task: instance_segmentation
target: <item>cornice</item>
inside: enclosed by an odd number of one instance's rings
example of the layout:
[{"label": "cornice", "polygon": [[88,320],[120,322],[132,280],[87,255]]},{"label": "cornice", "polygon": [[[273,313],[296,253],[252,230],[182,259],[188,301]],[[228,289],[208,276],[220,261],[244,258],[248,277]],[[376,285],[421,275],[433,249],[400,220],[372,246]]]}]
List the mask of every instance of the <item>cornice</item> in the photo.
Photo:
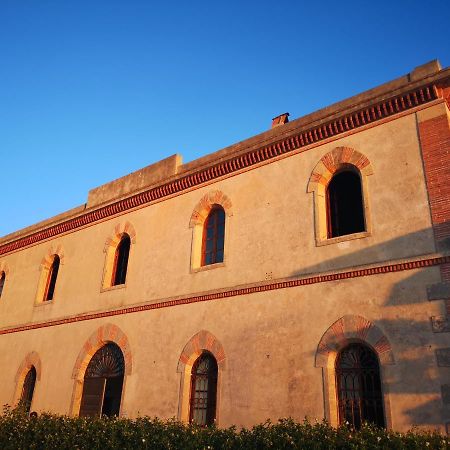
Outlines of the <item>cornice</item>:
[{"label": "cornice", "polygon": [[[294,127],[296,120],[275,130],[281,129],[279,134],[275,135],[274,141],[266,145],[248,150],[232,155],[227,159],[222,156],[218,162],[213,160],[207,165],[187,173],[182,173],[169,181],[146,190],[103,206],[83,212],[76,216],[33,232],[22,237],[15,237],[0,246],[0,256],[74,230],[87,226],[133,209],[141,207],[187,191],[217,179],[247,170],[285,155],[291,154],[303,148],[328,140],[337,136],[375,124],[430,103],[439,98],[436,80],[429,84],[416,86],[413,90],[403,91],[398,95],[371,104],[349,112],[343,113],[339,116],[324,122],[299,129]],[[293,124],[294,128],[288,126]]]},{"label": "cornice", "polygon": [[0,335],[10,334],[43,328],[51,327],[73,323],[141,312],[202,302],[212,301],[276,290],[292,288],[322,283],[404,271],[436,266],[450,263],[450,256],[429,257],[387,264],[381,264],[349,270],[343,270],[338,272],[308,276],[257,283],[209,292],[201,294],[170,299],[157,302],[140,304],[127,307],[77,315],[46,321],[26,324],[0,329]]}]

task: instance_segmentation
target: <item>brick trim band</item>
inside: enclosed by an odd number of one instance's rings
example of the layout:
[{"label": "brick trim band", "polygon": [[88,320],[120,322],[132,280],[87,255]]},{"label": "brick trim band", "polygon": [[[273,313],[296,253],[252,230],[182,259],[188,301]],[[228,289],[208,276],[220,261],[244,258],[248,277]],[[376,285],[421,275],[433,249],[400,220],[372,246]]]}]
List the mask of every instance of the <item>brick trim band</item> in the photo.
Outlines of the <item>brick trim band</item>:
[{"label": "brick trim band", "polygon": [[363,108],[354,112],[305,130],[258,149],[250,151],[244,154],[219,163],[185,176],[95,210],[44,229],[0,246],[0,255],[2,255],[93,223],[126,211],[183,191],[218,178],[274,158],[295,150],[364,126],[422,105],[437,99],[437,92],[434,85],[428,85],[400,95],[387,99],[372,106]]},{"label": "brick trim band", "polygon": [[10,334],[25,331],[77,322],[133,313],[182,305],[199,302],[218,300],[261,292],[283,289],[338,280],[368,276],[416,269],[440,265],[450,263],[450,256],[437,257],[379,266],[357,270],[352,270],[331,274],[300,278],[291,280],[268,283],[263,283],[246,287],[227,290],[155,303],[79,315],[43,322],[33,323],[0,330],[0,335]]}]

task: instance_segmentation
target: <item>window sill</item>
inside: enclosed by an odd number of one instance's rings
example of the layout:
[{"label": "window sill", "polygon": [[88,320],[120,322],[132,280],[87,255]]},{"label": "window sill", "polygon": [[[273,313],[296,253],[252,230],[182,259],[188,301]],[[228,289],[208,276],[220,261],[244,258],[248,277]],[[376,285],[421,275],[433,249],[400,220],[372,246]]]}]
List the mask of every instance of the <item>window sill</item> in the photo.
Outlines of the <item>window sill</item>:
[{"label": "window sill", "polygon": [[34,306],[37,307],[43,307],[52,305],[54,303],[54,299],[50,300],[43,301],[37,302],[35,302]]},{"label": "window sill", "polygon": [[335,244],[351,240],[360,239],[365,238],[371,236],[371,232],[367,231],[363,231],[365,232],[361,232],[340,236],[338,237],[321,240],[316,240],[316,246],[322,246]]},{"label": "window sill", "polygon": [[225,267],[225,263],[223,262],[219,262],[221,263],[216,263],[198,267],[199,268],[191,268],[191,273],[194,273],[201,272],[218,268],[223,267]]},{"label": "window sill", "polygon": [[102,287],[100,291],[101,293],[103,292],[107,292],[122,289],[126,288],[126,283],[123,284],[117,285],[116,285],[108,287]]}]

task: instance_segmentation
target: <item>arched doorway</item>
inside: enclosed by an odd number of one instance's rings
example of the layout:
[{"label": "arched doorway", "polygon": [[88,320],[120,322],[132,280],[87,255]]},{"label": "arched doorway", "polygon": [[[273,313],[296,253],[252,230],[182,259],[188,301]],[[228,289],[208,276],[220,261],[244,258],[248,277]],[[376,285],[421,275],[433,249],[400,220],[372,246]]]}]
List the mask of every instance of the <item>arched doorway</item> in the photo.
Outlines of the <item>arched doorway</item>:
[{"label": "arched doorway", "polygon": [[36,381],[37,375],[35,367],[31,366],[25,377],[25,378],[22,390],[20,402],[25,408],[28,414],[30,412]]},{"label": "arched doorway", "polygon": [[217,379],[218,373],[218,368],[216,360],[212,354],[208,352],[203,352],[193,365],[191,375],[191,386],[190,409],[189,422],[205,426],[214,424],[216,416]]},{"label": "arched doorway", "polygon": [[362,423],[369,422],[381,427],[385,427],[385,421],[379,364],[377,355],[368,346],[358,343],[354,343],[347,346],[340,351],[336,359],[335,366],[339,421],[340,424],[347,422],[352,426],[357,429],[361,427]]},{"label": "arched doorway", "polygon": [[84,378],[83,391],[80,409],[80,416],[95,416],[104,415],[111,416],[119,414],[122,391],[125,364],[123,355],[121,350],[115,343],[108,343],[99,349],[94,355],[88,365]]}]

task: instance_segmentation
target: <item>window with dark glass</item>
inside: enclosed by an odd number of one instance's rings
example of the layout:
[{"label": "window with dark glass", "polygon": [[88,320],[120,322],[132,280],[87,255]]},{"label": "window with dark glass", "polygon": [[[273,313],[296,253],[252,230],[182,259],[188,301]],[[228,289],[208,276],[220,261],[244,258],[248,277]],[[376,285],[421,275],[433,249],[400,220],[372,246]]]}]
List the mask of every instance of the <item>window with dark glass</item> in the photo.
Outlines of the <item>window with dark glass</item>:
[{"label": "window with dark glass", "polygon": [[385,427],[384,413],[380,373],[379,365],[377,355],[367,346],[360,344],[350,344],[339,353],[335,364],[337,392],[340,424],[347,422],[354,428],[359,429],[364,422],[372,423],[380,427]]},{"label": "window with dark glass", "polygon": [[6,276],[5,272],[0,272],[0,298],[1,298],[5,282],[6,278]]},{"label": "window with dark glass", "polygon": [[80,416],[99,416],[101,415],[112,416],[119,415],[125,366],[124,359],[121,349],[115,343],[108,343],[96,352],[89,363],[85,373],[80,410]]},{"label": "window with dark glass", "polygon": [[115,255],[113,272],[112,281],[113,286],[125,284],[126,279],[128,262],[130,249],[131,245],[131,241],[130,237],[126,234],[124,234],[121,239],[116,249]]},{"label": "window with dark glass", "polygon": [[202,258],[202,266],[223,262],[224,258],[225,216],[225,211],[220,205],[214,205],[205,221],[203,235]]},{"label": "window with dark glass", "polygon": [[190,423],[195,423],[199,425],[205,426],[213,424],[215,420],[216,414],[217,381],[218,371],[217,363],[213,355],[205,351],[196,361],[193,366],[191,374],[191,386],[190,409],[190,414],[189,419]]},{"label": "window with dark glass", "polygon": [[44,297],[44,301],[49,301],[53,299],[59,269],[60,263],[60,259],[58,255],[54,255],[54,258],[48,274],[47,283]]},{"label": "window with dark glass", "polygon": [[27,412],[30,412],[34,391],[36,380],[36,370],[34,366],[32,366],[26,375],[23,386],[22,391],[20,402],[25,408]]},{"label": "window with dark glass", "polygon": [[327,189],[327,216],[328,238],[331,238],[365,231],[365,224],[363,203],[360,174],[350,169],[346,169],[334,175],[329,183]]}]

